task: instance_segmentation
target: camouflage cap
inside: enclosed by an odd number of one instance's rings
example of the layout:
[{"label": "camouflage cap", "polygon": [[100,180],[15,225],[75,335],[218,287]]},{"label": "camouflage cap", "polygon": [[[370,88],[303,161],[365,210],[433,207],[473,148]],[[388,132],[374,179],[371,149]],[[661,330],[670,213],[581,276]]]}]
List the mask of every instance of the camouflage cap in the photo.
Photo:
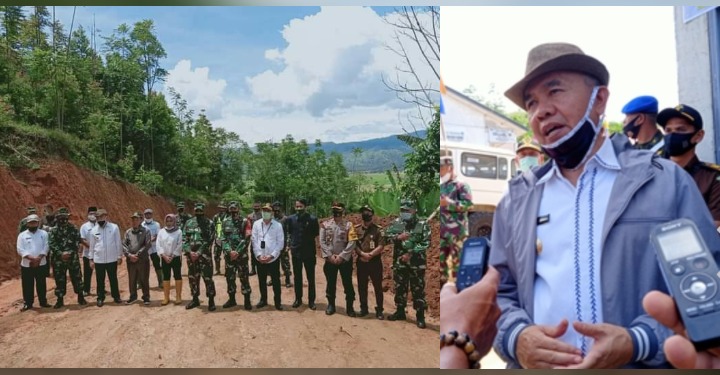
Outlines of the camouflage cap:
[{"label": "camouflage cap", "polygon": [[205,204],[201,202],[197,202],[196,204],[195,202],[194,210],[197,211],[204,211],[205,208]]},{"label": "camouflage cap", "polygon": [[184,208],[185,206],[184,202],[180,201],[181,202],[177,202],[176,205],[177,208]]},{"label": "camouflage cap", "polygon": [[401,199],[401,205],[400,203],[401,209],[415,209],[415,202],[412,200],[408,198],[405,198]]},{"label": "camouflage cap", "polygon": [[218,208],[227,208],[227,207],[224,201],[222,201],[218,204]]},{"label": "camouflage cap", "polygon": [[33,213],[37,212],[37,210],[35,206],[30,206],[28,207],[27,208],[27,212],[30,213],[32,212]]},{"label": "camouflage cap", "polygon": [[143,217],[141,213],[137,211],[135,212],[131,215],[131,218],[141,218]]},{"label": "camouflage cap", "polygon": [[61,216],[69,216],[69,210],[65,207],[61,207],[60,209],[59,207],[57,214],[56,212],[56,216],[60,217]]},{"label": "camouflage cap", "polygon": [[232,209],[235,208],[239,208],[239,206],[237,202],[235,201],[231,201],[228,206],[228,208]]},{"label": "camouflage cap", "polygon": [[273,208],[278,207],[282,207],[281,203],[278,201],[276,201],[272,204]]}]

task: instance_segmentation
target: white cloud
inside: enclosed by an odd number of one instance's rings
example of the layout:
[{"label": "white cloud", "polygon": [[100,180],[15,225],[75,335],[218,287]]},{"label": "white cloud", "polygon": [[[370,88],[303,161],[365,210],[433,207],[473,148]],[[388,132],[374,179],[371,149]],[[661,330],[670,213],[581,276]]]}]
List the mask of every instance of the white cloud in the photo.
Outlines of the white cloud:
[{"label": "white cloud", "polygon": [[[282,33],[286,46],[266,49],[263,56],[275,70],[268,69],[245,80],[246,88],[228,87],[225,80],[213,77],[208,68],[191,68],[191,61],[181,61],[170,71],[166,86],[173,86],[185,98],[193,109],[205,108],[209,118],[214,124],[238,133],[242,139],[252,144],[270,139],[280,140],[288,133],[299,139],[341,142],[359,140],[401,133],[408,113],[416,114],[416,108],[400,101],[382,84],[381,75],[396,77],[396,66],[402,65],[402,59],[385,46],[393,43],[394,29],[371,9],[362,7],[322,7],[319,13],[300,19],[293,19],[284,26]],[[417,62],[418,75],[437,88],[438,83],[430,69],[423,61],[420,53],[409,41],[405,41],[412,60]],[[245,91],[249,94],[243,97],[236,94]],[[426,22],[430,16],[421,15]],[[390,14],[391,20],[398,15]]]},{"label": "white cloud", "polygon": [[211,79],[209,76],[209,68],[205,67],[200,67],[193,69],[189,60],[182,60],[177,63],[175,67],[169,70],[167,79],[165,83],[165,87],[173,87],[188,103],[191,108],[197,112],[204,108],[209,118],[217,118],[222,112],[225,102],[223,98],[223,93],[227,85],[226,81],[222,79]]}]

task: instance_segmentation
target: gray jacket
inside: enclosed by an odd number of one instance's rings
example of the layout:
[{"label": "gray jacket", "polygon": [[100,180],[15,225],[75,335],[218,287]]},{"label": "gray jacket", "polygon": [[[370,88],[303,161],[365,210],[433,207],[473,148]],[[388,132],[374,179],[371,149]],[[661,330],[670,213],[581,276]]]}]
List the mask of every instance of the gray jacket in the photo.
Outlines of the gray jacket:
[{"label": "gray jacket", "polygon": [[[642,330],[648,337],[647,342],[640,343],[634,338],[634,358],[641,357],[639,361],[628,364],[626,368],[655,368],[668,367],[661,345],[673,333],[643,312],[642,301],[644,295],[652,290],[668,291],[657,262],[656,252],[649,240],[650,230],[658,224],[679,218],[688,218],[696,224],[716,260],[720,262],[720,240],[711,216],[695,183],[690,175],[672,161],[660,158],[650,151],[632,149],[625,136],[616,135],[610,138],[621,168],[614,184],[606,214],[602,235],[603,252],[601,262],[602,301],[604,322],[635,330]],[[490,262],[501,274],[498,301],[501,311],[494,347],[497,353],[507,362],[509,368],[520,368],[515,356],[515,348],[507,348],[521,332],[523,326],[533,323],[537,220],[544,184],[536,185],[537,180],[551,169],[552,162],[511,179],[508,191],[499,204],[494,216]],[[643,345],[644,356],[636,356],[640,349],[637,345]]]}]

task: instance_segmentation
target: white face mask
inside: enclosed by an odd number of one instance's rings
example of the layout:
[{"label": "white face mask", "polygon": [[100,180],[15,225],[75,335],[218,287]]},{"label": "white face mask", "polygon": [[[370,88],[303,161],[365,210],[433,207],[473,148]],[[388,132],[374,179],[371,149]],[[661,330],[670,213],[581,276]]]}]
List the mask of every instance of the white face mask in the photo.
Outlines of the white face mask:
[{"label": "white face mask", "polygon": [[149,224],[152,223],[153,219],[151,218],[148,219],[147,217],[145,220],[145,223]]},{"label": "white face mask", "polygon": [[452,174],[449,172],[440,177],[440,181],[442,185],[443,184],[447,182],[451,179]]},{"label": "white face mask", "polygon": [[89,221],[94,223],[97,220],[95,215],[88,215],[88,219]]}]

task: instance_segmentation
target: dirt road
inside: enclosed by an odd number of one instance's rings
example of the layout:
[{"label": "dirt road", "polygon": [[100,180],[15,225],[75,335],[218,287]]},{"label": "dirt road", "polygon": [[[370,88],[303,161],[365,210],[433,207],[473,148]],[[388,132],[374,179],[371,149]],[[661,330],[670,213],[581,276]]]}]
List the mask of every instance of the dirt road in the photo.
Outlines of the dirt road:
[{"label": "dirt road", "polygon": [[[151,305],[114,305],[109,295],[103,308],[95,307],[95,296],[88,297],[88,306],[78,306],[70,283],[65,307],[59,310],[37,308],[20,314],[22,292],[19,279],[0,284],[0,345],[3,349],[0,367],[314,367],[422,367],[437,368],[439,364],[437,338],[439,321],[427,316],[428,329],[418,329],[414,323],[414,311],[410,308],[408,322],[379,321],[373,317],[374,297],[370,290],[370,316],[363,318],[350,318],[345,315],[344,303],[338,303],[338,313],[332,316],[325,315],[326,301],[324,294],[326,284],[320,260],[316,268],[317,290],[317,311],[312,311],[305,305],[298,309],[290,308],[294,298],[293,288],[282,287],[283,312],[267,307],[246,312],[241,306],[223,310],[221,306],[227,299],[225,278],[221,275],[214,277],[217,292],[215,312],[208,312],[204,286],[200,286],[202,307],[187,311],[183,306],[190,301],[189,285],[184,277],[183,305],[161,306],[162,290],[151,288]],[[125,264],[120,267],[120,286],[122,299],[129,298]],[[393,294],[385,292],[385,315],[394,312]],[[259,300],[257,276],[251,276],[253,306]],[[48,302],[54,304],[54,280],[48,279]],[[343,300],[342,287],[338,279],[338,302]],[[151,287],[156,287],[155,272],[151,270]],[[272,301],[272,290],[268,288],[269,300]],[[242,296],[238,293],[238,300],[242,305]],[[355,310],[360,308],[356,299]]]}]

